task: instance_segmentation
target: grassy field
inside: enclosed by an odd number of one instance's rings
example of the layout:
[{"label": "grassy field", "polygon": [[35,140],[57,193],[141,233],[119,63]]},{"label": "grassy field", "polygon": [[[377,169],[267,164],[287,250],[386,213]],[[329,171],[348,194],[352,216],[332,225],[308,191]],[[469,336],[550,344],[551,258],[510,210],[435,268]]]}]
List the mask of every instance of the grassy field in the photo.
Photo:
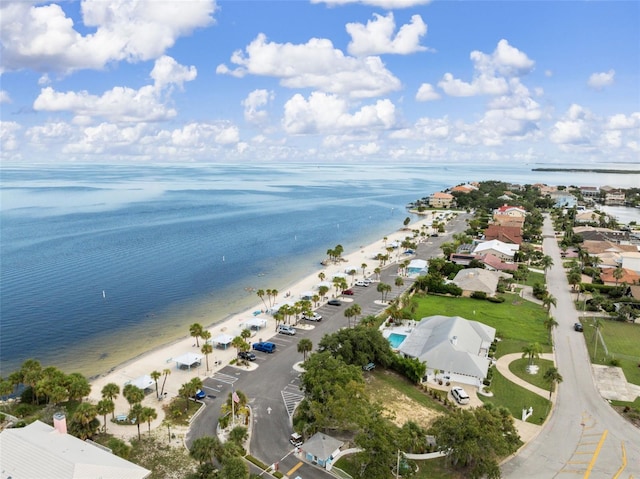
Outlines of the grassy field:
[{"label": "grassy field", "polygon": [[523,358],[514,361],[508,365],[511,372],[520,378],[533,385],[548,391],[549,389],[549,384],[544,379],[545,372],[554,365],[553,361],[541,359],[534,360],[534,364],[539,365],[539,370],[537,374],[529,374],[526,370],[529,361],[528,358]]},{"label": "grassy field", "polygon": [[609,364],[612,359],[618,360],[625,374],[627,381],[640,386],[640,325],[609,320],[604,320],[601,332],[609,353],[607,357],[601,343],[597,347],[597,357],[593,358],[596,351],[595,342],[595,331],[591,320],[583,319],[585,340],[593,363],[598,364]]},{"label": "grassy field", "polygon": [[507,408],[515,418],[521,418],[523,408],[533,407],[533,413],[527,421],[534,424],[541,425],[544,421],[549,411],[550,404],[548,400],[517,385],[509,381],[495,369],[490,389],[495,396],[491,397],[477,396],[485,403],[491,403],[497,406],[503,406]]},{"label": "grassy field", "polygon": [[530,271],[527,276],[527,278],[525,282],[525,284],[532,287],[538,283],[542,284],[546,284],[546,279],[544,274],[532,271]]},{"label": "grassy field", "polygon": [[543,348],[543,352],[551,352],[551,347],[547,332],[543,324],[547,314],[542,307],[533,303],[526,301],[514,294],[501,295],[507,300],[503,303],[492,303],[487,301],[461,297],[455,298],[430,295],[419,299],[419,305],[414,317],[421,318],[433,315],[460,316],[470,320],[475,320],[496,328],[496,336],[502,339],[498,347],[497,356],[521,351],[523,347],[533,342],[538,342]]}]

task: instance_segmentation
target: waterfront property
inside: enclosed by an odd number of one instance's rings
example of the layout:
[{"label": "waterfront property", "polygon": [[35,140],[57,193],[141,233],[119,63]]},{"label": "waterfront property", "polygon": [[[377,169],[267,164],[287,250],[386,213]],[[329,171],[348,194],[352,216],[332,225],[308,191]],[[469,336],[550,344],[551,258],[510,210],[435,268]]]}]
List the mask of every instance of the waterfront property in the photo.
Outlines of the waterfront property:
[{"label": "waterfront property", "polygon": [[489,326],[457,316],[451,317],[438,315],[424,318],[418,322],[398,348],[399,353],[407,357],[417,358],[427,364],[427,375],[433,375],[436,369],[447,375],[453,381],[468,384],[479,387],[486,377],[491,361],[488,356],[490,345],[494,341],[496,330]]}]

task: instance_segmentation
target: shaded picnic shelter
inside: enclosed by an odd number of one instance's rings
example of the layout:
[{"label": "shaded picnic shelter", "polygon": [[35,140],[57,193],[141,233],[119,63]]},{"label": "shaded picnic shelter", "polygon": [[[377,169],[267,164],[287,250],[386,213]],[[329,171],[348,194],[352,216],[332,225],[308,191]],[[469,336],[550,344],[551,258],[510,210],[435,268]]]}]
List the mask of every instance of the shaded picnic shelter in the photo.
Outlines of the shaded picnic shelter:
[{"label": "shaded picnic shelter", "polygon": [[188,352],[172,360],[176,362],[176,366],[180,369],[190,369],[194,366],[200,366],[203,355],[190,352]]},{"label": "shaded picnic shelter", "polygon": [[228,345],[233,341],[233,337],[230,335],[222,333],[214,338],[212,340],[215,345],[223,349],[227,349]]},{"label": "shaded picnic shelter", "polygon": [[149,375],[144,375],[130,381],[124,384],[131,384],[142,390],[146,393],[146,390],[152,388],[155,382]]},{"label": "shaded picnic shelter", "polygon": [[243,323],[243,327],[245,327],[249,329],[258,330],[259,330],[267,325],[267,321],[266,319],[254,317],[254,318],[249,319],[245,322]]}]

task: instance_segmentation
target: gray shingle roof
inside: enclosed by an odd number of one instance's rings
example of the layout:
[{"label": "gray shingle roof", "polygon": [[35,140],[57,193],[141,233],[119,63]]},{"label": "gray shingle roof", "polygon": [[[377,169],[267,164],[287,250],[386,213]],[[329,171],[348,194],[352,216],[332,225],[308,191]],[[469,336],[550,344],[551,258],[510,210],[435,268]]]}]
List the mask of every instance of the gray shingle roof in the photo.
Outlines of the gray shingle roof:
[{"label": "gray shingle roof", "polygon": [[488,349],[495,337],[495,329],[479,322],[467,320],[459,316],[451,317],[438,315],[422,319],[408,336],[400,345],[398,350],[407,356],[417,358],[421,361],[426,363],[428,368],[441,370],[481,378],[485,378],[489,365],[489,360],[483,353]]},{"label": "gray shingle roof", "polygon": [[305,442],[302,448],[305,452],[323,461],[327,459],[338,449],[345,443],[320,432],[318,432],[312,436],[309,440]]},{"label": "gray shingle roof", "polygon": [[150,471],[68,434],[60,433],[52,427],[38,420],[23,428],[7,429],[0,433],[0,479],[38,479],[45,478],[68,479],[143,479],[150,475]]}]

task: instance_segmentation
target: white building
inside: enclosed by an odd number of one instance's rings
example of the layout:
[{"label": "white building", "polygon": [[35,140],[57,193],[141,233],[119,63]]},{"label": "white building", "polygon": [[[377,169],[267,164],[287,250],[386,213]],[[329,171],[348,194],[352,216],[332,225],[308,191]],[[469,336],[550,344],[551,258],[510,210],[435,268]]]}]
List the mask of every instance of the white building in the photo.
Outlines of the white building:
[{"label": "white building", "polygon": [[437,369],[443,374],[449,376],[452,381],[468,384],[479,387],[486,376],[491,362],[488,356],[489,348],[495,337],[496,330],[489,326],[457,316],[451,317],[437,315],[422,319],[398,347],[398,352],[407,357],[417,358],[428,366],[427,373],[432,374]]}]

